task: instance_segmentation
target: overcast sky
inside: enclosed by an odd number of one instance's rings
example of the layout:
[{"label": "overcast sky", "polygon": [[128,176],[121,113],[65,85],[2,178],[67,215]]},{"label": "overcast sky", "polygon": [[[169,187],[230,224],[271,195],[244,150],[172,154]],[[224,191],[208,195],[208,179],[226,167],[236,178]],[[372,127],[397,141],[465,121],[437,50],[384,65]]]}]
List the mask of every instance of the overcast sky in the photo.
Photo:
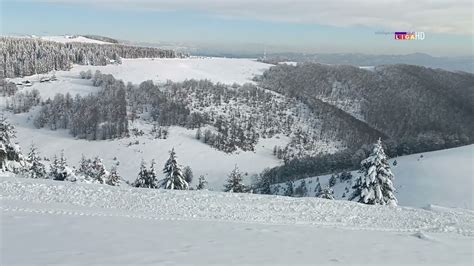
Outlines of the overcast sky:
[{"label": "overcast sky", "polygon": [[[356,52],[379,54],[403,54],[417,52],[422,52],[434,55],[472,55],[474,30],[473,17],[473,1],[467,0],[344,0],[340,1],[330,0],[164,0],[1,0],[2,19],[1,30],[3,35],[33,34],[42,35],[65,34],[99,34],[126,40],[145,42],[178,42],[237,51],[253,51],[257,52],[265,47],[270,51],[292,51],[329,53]],[[427,37],[422,41],[395,41],[392,35],[375,34],[381,31],[389,32],[398,31],[423,31]]]}]

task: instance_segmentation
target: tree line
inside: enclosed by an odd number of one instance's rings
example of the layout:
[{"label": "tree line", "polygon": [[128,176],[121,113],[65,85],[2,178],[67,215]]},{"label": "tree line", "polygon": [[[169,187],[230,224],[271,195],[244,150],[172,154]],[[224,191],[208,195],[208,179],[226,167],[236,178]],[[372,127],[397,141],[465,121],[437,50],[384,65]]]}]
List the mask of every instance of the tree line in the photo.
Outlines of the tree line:
[{"label": "tree line", "polygon": [[148,47],[131,46],[116,44],[101,44],[72,42],[64,44],[62,43],[43,40],[36,38],[26,38],[0,37],[0,47],[1,54],[0,60],[2,63],[0,70],[0,78],[9,78],[20,77],[49,72],[55,70],[69,70],[73,64],[90,65],[105,65],[111,63],[120,63],[122,58],[167,58],[184,57],[185,55],[171,50]]}]

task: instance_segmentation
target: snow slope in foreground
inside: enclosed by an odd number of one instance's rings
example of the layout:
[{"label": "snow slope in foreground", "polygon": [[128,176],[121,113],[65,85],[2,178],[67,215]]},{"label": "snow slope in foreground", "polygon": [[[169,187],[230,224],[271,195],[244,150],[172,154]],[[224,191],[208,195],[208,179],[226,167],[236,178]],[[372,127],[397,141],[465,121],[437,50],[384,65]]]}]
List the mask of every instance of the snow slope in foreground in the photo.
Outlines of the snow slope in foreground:
[{"label": "snow slope in foreground", "polygon": [[264,263],[297,264],[347,264],[351,263],[396,264],[470,264],[473,258],[472,249],[474,230],[472,211],[435,208],[428,210],[397,207],[370,206],[344,201],[332,201],[314,198],[296,198],[201,191],[173,191],[125,188],[42,180],[1,177],[0,184],[2,217],[1,221],[2,239],[2,265],[21,263],[47,264],[52,263],[76,263],[80,264],[99,263],[113,264],[176,263],[260,264]]},{"label": "snow slope in foreground", "polygon": [[[474,191],[473,187],[474,171],[474,145],[470,145],[461,147],[437,151],[398,157],[390,160],[390,165],[395,176],[394,184],[397,190],[396,196],[401,206],[424,207],[432,204],[441,206],[474,209],[473,196]],[[345,199],[341,196],[345,193],[347,198],[352,192],[352,185],[350,181],[342,182],[338,181],[334,187],[334,194],[337,199]],[[308,191],[308,196],[315,196],[316,179],[319,177],[305,178]],[[319,176],[320,183],[322,188],[328,185],[331,175]],[[352,173],[354,181],[360,175],[356,170]],[[294,183],[295,188],[300,185],[301,179]],[[281,194],[284,192],[285,184],[279,184],[284,188],[279,190]],[[397,160],[397,165],[393,166],[393,160]],[[349,194],[345,189],[347,186]]]}]

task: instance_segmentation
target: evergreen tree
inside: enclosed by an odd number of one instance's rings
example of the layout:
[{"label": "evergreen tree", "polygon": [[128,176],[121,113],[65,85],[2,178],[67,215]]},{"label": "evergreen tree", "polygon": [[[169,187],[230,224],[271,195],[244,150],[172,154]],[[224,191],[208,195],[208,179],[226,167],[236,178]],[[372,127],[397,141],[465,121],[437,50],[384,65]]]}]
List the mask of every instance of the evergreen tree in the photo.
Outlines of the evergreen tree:
[{"label": "evergreen tree", "polygon": [[98,182],[96,183],[104,184],[107,182],[108,176],[109,174],[104,165],[101,158],[97,157],[95,157],[93,162],[92,163],[92,176],[93,182]]},{"label": "evergreen tree", "polygon": [[335,186],[336,182],[337,184],[337,179],[335,174],[331,175],[331,176],[329,180],[329,186],[331,187]]},{"label": "evergreen tree", "polygon": [[153,159],[152,161],[149,169],[147,169],[144,159],[143,161],[142,159],[140,169],[137,180],[133,183],[133,186],[137,187],[148,188],[158,188],[159,186],[155,168],[155,162]]},{"label": "evergreen tree", "polygon": [[272,194],[271,188],[271,184],[269,175],[265,173],[269,170],[266,169],[265,171],[257,176],[256,177],[255,187],[258,193],[263,194]]},{"label": "evergreen tree", "polygon": [[202,175],[201,175],[198,180],[198,184],[196,188],[197,190],[201,190],[205,189],[207,185],[207,181],[206,181],[204,176]]},{"label": "evergreen tree", "polygon": [[316,182],[317,182],[314,190],[316,196],[318,196],[321,192],[322,190],[321,185],[319,181],[319,177]]},{"label": "evergreen tree", "polygon": [[230,174],[228,178],[227,183],[224,187],[224,191],[227,192],[242,193],[246,191],[245,187],[242,183],[242,175],[236,165]]},{"label": "evergreen tree", "polygon": [[149,188],[148,179],[148,171],[146,167],[145,161],[142,159],[140,166],[140,168],[137,179],[135,181],[133,184],[134,188],[135,187]]},{"label": "evergreen tree", "polygon": [[189,185],[192,182],[193,178],[193,174],[192,169],[188,166],[186,166],[183,170],[183,175],[185,180]]},{"label": "evergreen tree", "polygon": [[86,159],[84,155],[83,154],[79,163],[79,167],[76,171],[76,174],[84,177],[84,179],[88,181],[92,181],[94,173],[93,172],[93,165],[91,160],[90,159]]},{"label": "evergreen tree", "polygon": [[286,186],[287,184],[284,194],[284,196],[293,196],[294,194],[294,185],[293,181],[289,180],[288,182],[287,180]]},{"label": "evergreen tree", "polygon": [[149,169],[147,172],[148,182],[150,188],[157,188],[159,187],[159,183],[158,178],[155,167],[155,162],[154,158],[151,162]]},{"label": "evergreen tree", "polygon": [[106,184],[113,186],[120,186],[122,182],[120,177],[117,171],[117,167],[114,165],[111,170],[108,178],[106,182]]},{"label": "evergreen tree", "polygon": [[307,196],[307,192],[306,181],[303,179],[300,183],[300,184],[295,190],[295,195],[299,197],[302,197]]},{"label": "evergreen tree", "polygon": [[332,189],[328,186],[329,187],[326,187],[319,192],[319,194],[315,195],[320,198],[321,198],[334,200],[334,193]]},{"label": "evergreen tree", "polygon": [[176,154],[173,148],[170,152],[170,156],[165,165],[162,172],[166,175],[160,186],[165,189],[169,189],[188,190],[188,184],[184,178],[182,171],[177,161]]},{"label": "evergreen tree", "polygon": [[32,144],[30,150],[28,154],[27,161],[29,163],[29,167],[28,172],[27,174],[29,178],[46,178],[47,174],[45,169],[45,165],[41,162],[41,159],[37,151],[37,148],[33,145]]},{"label": "evergreen tree", "polygon": [[384,152],[380,138],[374,145],[372,152],[366,159],[361,162],[361,168],[359,172],[362,174],[357,180],[355,185],[353,186],[354,190],[353,194],[351,196],[350,200],[355,200],[361,203],[383,205],[397,205],[397,200],[394,194],[395,190],[392,181],[394,177],[390,169],[387,158]]},{"label": "evergreen tree", "polygon": [[55,154],[53,160],[53,161],[50,166],[50,171],[49,175],[51,179],[59,181],[65,181],[70,175],[69,170],[67,166],[67,162],[65,157],[64,155],[64,151],[62,151],[60,157],[58,158]]},{"label": "evergreen tree", "polygon": [[24,168],[26,163],[19,146],[14,143],[13,140],[15,137],[15,130],[13,126],[2,116],[0,119],[0,170],[4,171],[8,171],[18,173]]}]

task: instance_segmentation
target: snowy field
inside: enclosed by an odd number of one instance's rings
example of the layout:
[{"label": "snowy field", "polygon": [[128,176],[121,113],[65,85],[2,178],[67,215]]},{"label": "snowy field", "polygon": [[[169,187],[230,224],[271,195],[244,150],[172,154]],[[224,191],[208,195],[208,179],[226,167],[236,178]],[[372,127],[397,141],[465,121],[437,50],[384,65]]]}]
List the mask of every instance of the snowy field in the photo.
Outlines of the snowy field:
[{"label": "snowy field", "polygon": [[0,180],[1,203],[2,265],[23,264],[132,264],[182,264],[186,263],[243,264],[360,264],[389,265],[400,264],[451,265],[456,264],[471,265],[473,259],[474,213],[467,210],[433,207],[426,209],[364,205],[351,202],[326,200],[315,198],[297,198],[202,191],[173,191],[125,188],[54,181],[16,178],[2,176]]},{"label": "snowy field", "polygon": [[45,36],[39,37],[44,40],[57,42],[64,43],[77,42],[86,43],[105,44],[110,44],[110,43],[98,40],[92,39],[82,36],[74,36],[63,35],[59,36]]},{"label": "snowy field", "polygon": [[236,83],[241,84],[251,82],[253,77],[262,73],[272,65],[262,63],[252,59],[218,58],[211,58],[192,57],[183,59],[177,58],[136,59],[122,59],[122,64],[109,65],[105,66],[74,66],[72,73],[78,73],[81,71],[90,69],[94,71],[99,70],[103,73],[114,75],[115,78],[124,80],[126,82],[131,82],[137,84],[147,80],[151,80],[159,82],[165,82],[166,80],[179,81],[183,81],[187,79],[208,79],[214,82],[218,82],[228,84]]},{"label": "snowy field", "polygon": [[[474,144],[456,148],[399,157],[389,160],[392,171],[395,176],[394,184],[397,190],[396,196],[401,206],[425,207],[431,204],[449,207],[474,209],[473,195],[474,193],[473,187],[474,169],[473,165],[474,155]],[[328,185],[331,175],[307,178],[305,180],[310,197],[315,195],[316,179],[319,178],[322,189]],[[349,181],[345,182],[338,181],[334,187],[334,196],[338,199],[345,199],[341,196],[345,193],[346,197],[352,193],[351,184]],[[300,185],[301,179],[294,183],[295,188]],[[360,175],[355,171],[351,173],[355,178]],[[397,166],[393,165],[393,160],[397,160]],[[349,194],[345,191],[346,186],[349,190]],[[284,188],[286,184],[279,184]]]}]

